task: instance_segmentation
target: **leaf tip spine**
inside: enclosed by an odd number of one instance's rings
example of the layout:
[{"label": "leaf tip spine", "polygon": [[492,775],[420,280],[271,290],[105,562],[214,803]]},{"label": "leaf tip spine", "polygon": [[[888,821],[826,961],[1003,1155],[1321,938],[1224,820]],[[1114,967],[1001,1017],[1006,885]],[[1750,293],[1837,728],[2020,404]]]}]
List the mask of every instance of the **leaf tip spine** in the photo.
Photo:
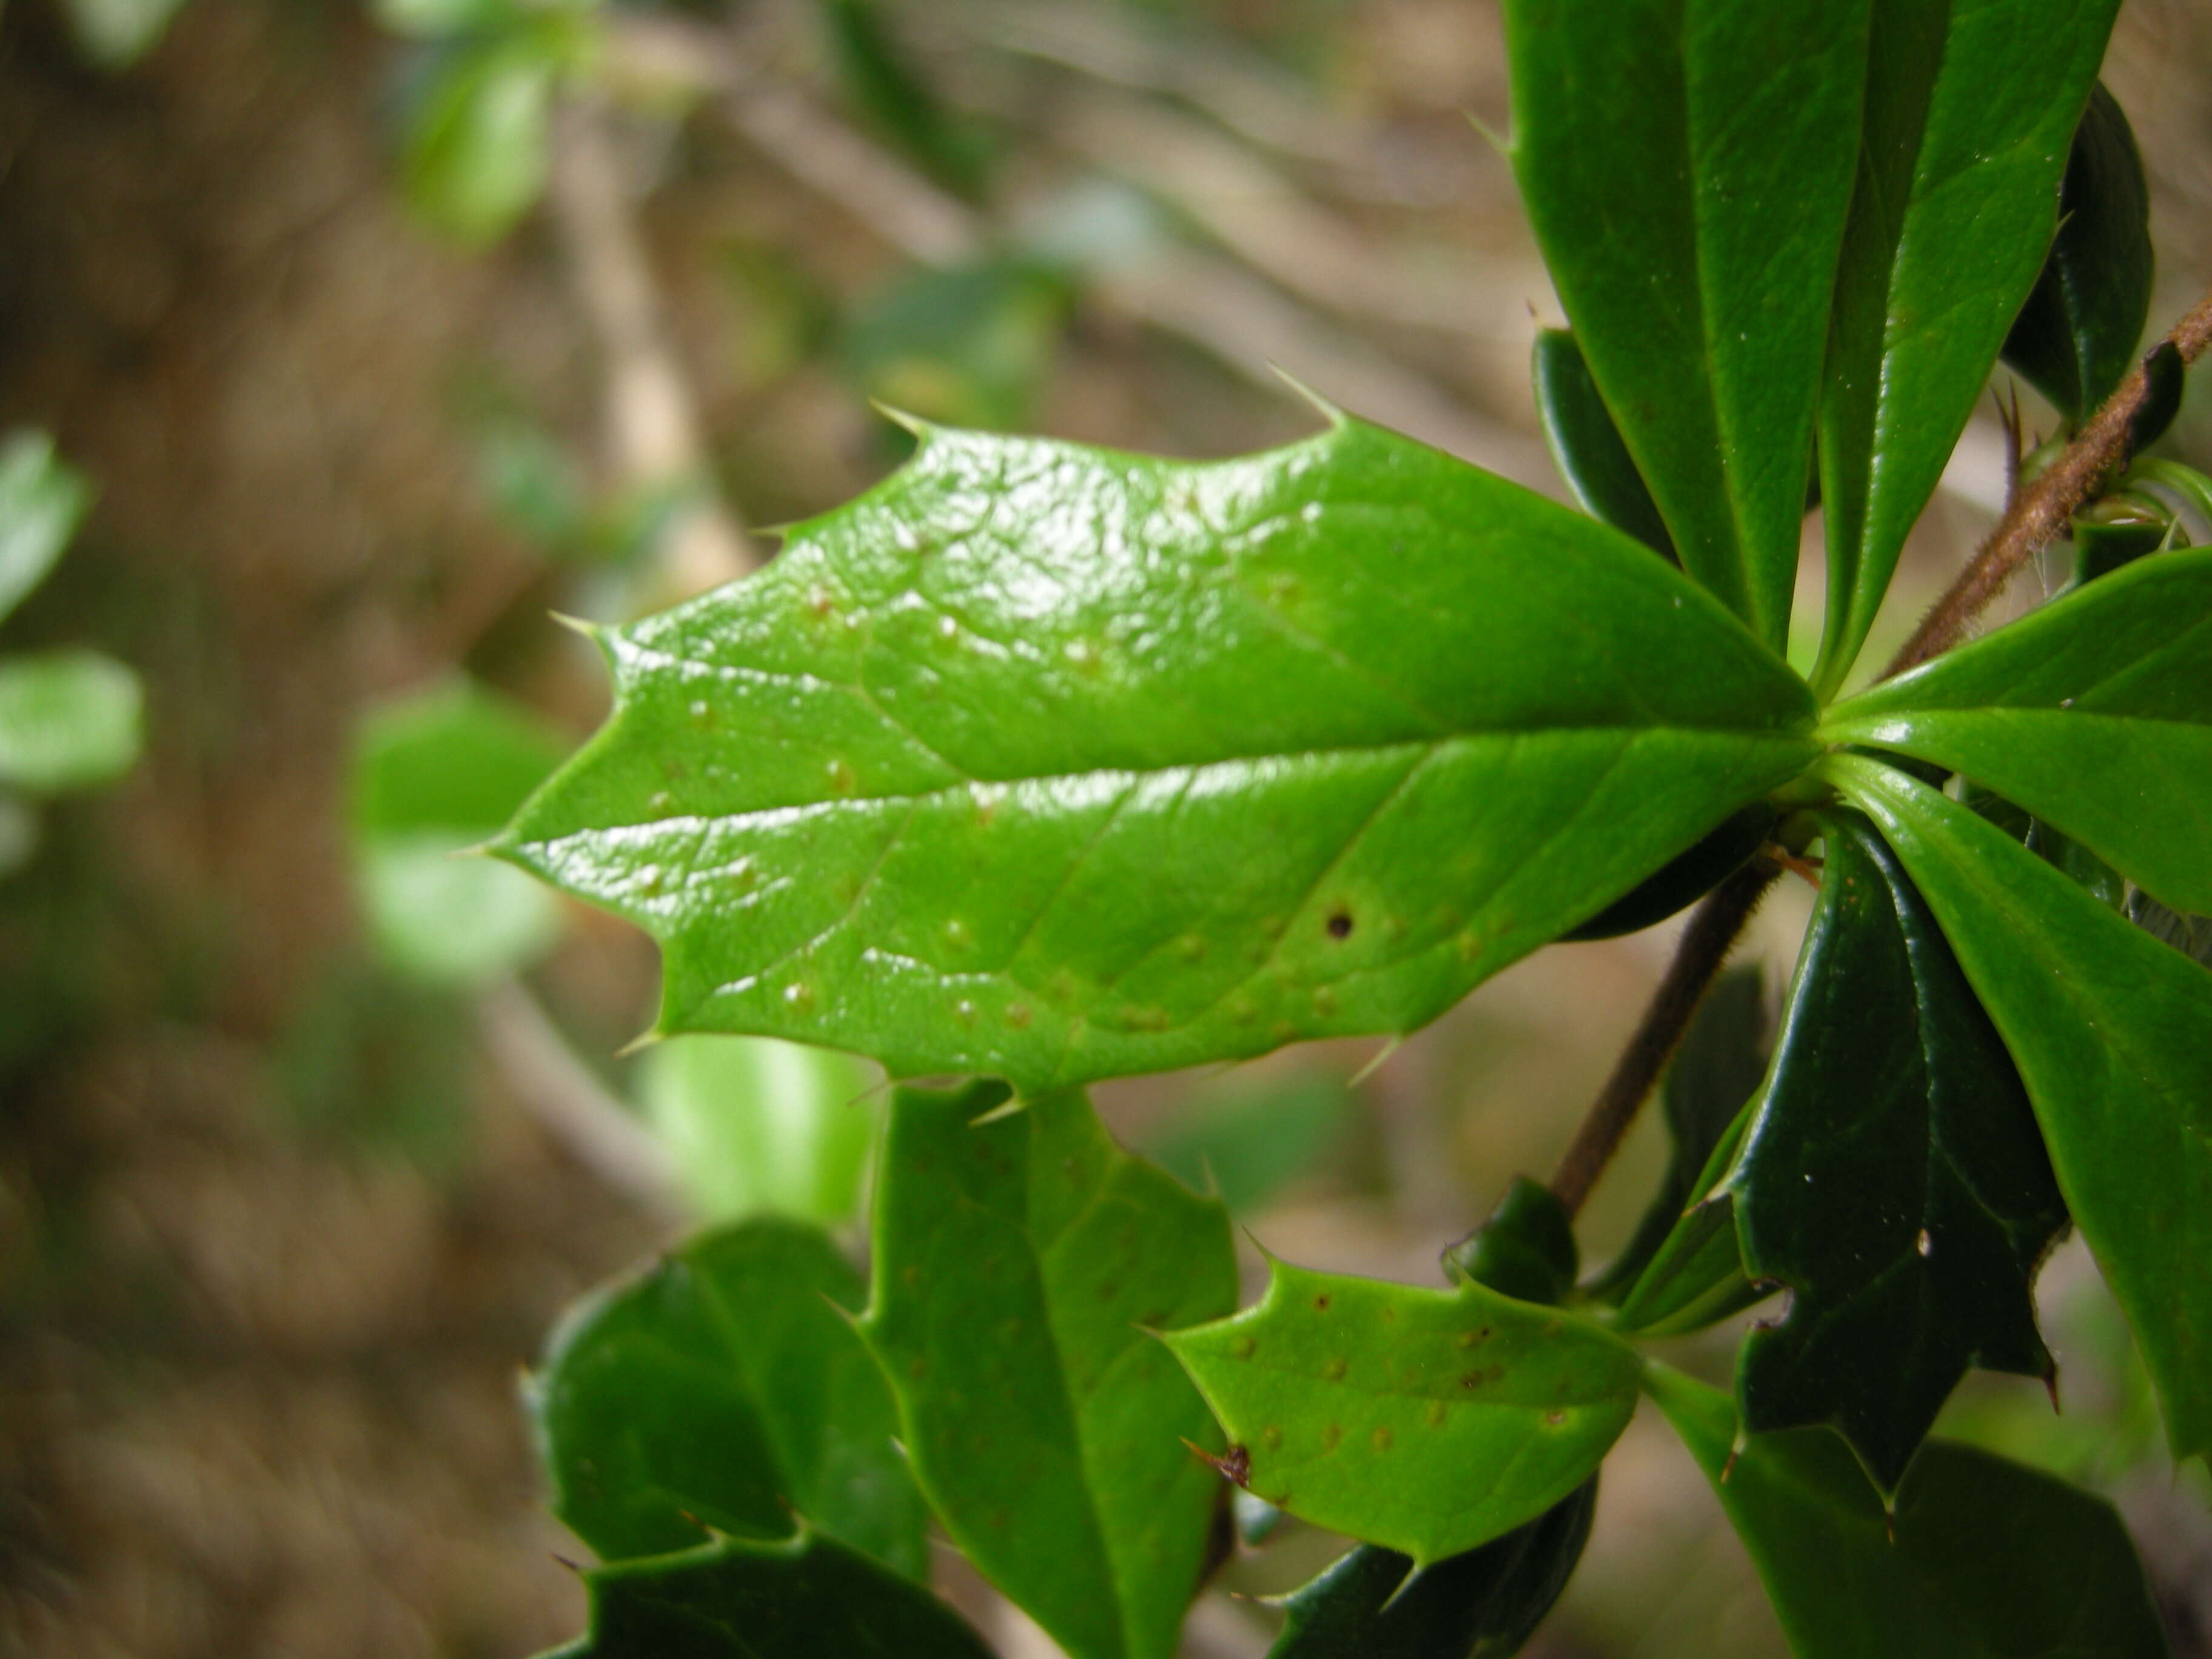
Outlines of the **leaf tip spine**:
[{"label": "leaf tip spine", "polygon": [[1268,365],[1271,371],[1297,395],[1323,416],[1332,429],[1340,430],[1352,425],[1352,418],[1344,409],[1297,378],[1279,363],[1271,361]]}]

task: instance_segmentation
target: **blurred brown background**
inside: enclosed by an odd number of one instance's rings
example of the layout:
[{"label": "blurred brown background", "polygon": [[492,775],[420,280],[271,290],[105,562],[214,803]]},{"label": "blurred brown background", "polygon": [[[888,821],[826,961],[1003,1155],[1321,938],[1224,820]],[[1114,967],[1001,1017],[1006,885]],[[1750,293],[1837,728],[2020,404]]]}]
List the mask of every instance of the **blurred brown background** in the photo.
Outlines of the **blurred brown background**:
[{"label": "blurred brown background", "polygon": [[[507,232],[454,236],[416,137],[434,47],[398,38],[353,0],[190,0],[135,64],[96,64],[59,0],[5,0],[0,9],[0,428],[44,427],[99,492],[80,543],[0,642],[94,641],[145,678],[149,752],[123,784],[48,808],[37,856],[0,885],[0,1653],[146,1659],[526,1655],[581,1627],[574,1544],[544,1515],[514,1383],[568,1302],[674,1234],[682,1209],[599,1114],[627,1086],[614,1054],[647,1019],[655,969],[643,940],[580,912],[529,981],[532,1008],[404,984],[379,964],[360,925],[347,829],[348,763],[363,711],[461,668],[580,737],[605,701],[596,662],[547,612],[622,615],[737,573],[773,546],[752,529],[828,507],[894,466],[899,448],[868,396],[944,418],[1199,457],[1279,442],[1315,421],[1269,365],[1361,413],[1553,491],[1526,386],[1534,321],[1557,313],[1504,163],[1474,125],[1508,125],[1498,20],[1483,0],[934,0],[878,8],[891,80],[812,5],[758,0],[612,9],[606,60],[554,92],[550,195]],[[1274,1251],[1313,1264],[1420,1279],[1516,1170],[1546,1170],[1666,957],[1667,933],[1553,950],[1505,975],[1362,1081],[1305,1162],[1241,1219]],[[1534,1651],[1591,1656],[1779,1653],[1772,1615],[1686,1459],[1641,1424],[1607,1470],[1601,1528],[1576,1589]],[[1964,1401],[1965,1419],[2120,1494],[2188,1652],[2211,1652],[2212,1528],[2132,1429],[2125,1356],[2078,1251],[2047,1282],[2076,1437],[2036,1439],[2008,1383]],[[2196,0],[2129,0],[2107,69],[2153,170],[2164,323],[2212,281],[2212,13]],[[1908,621],[1987,521],[2003,486],[1995,424],[1977,423],[1900,584]],[[1114,1087],[1105,1107],[1133,1138],[1165,1134],[1186,1095],[1358,1073],[1377,1045],[1348,1044],[1219,1076]],[[1592,1208],[1590,1255],[1626,1235],[1662,1150],[1643,1133]],[[1193,1621],[1192,1653],[1258,1655],[1266,1624],[1218,1596]],[[1759,946],[1778,989],[1806,908],[1792,892],[1762,921]],[[1312,1537],[1237,1571],[1245,1589],[1281,1589],[1326,1552]],[[2173,442],[2204,464],[2212,420],[2199,396]],[[1688,1363],[1726,1367],[1726,1335],[1688,1350]]]}]

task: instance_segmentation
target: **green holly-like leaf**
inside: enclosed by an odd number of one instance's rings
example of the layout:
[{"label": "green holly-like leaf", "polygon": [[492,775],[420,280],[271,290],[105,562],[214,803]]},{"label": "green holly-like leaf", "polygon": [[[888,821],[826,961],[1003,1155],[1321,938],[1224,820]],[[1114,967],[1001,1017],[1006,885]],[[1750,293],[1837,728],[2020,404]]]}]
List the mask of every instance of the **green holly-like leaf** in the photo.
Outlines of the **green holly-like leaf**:
[{"label": "green holly-like leaf", "polygon": [[45,578],[71,539],[90,505],[91,491],[81,476],[57,458],[52,441],[42,432],[18,431],[0,442],[0,621],[3,621]]},{"label": "green holly-like leaf", "polygon": [[880,1176],[872,1303],[862,1328],[897,1397],[902,1436],[916,1476],[946,1530],[980,1570],[1031,1615],[1073,1659],[1165,1659],[1198,1582],[1219,1497],[1216,1480],[1188,1446],[1220,1447],[1203,1403],[1152,1334],[1216,1316],[1235,1305],[1237,1280],[1226,1212],[1116,1146],[1078,1092],[1052,1094],[984,1124],[972,1121],[1007,1103],[1004,1085],[981,1083],[957,1091],[896,1091]]},{"label": "green holly-like leaf", "polygon": [[1759,969],[1747,965],[1726,972],[1707,993],[1662,1082],[1661,1103],[1671,1140],[1668,1167],[1636,1231],[1620,1254],[1589,1287],[1593,1297],[1618,1301],[1640,1277],[1691,1207],[1711,1188],[1698,1187],[1698,1176],[1758,1088],[1767,1066],[1766,1017]]},{"label": "green holly-like leaf", "polygon": [[2005,340],[2003,356],[2077,426],[2108,397],[2133,364],[2149,312],[2154,264],[2149,226],[2150,198],[2142,162],[2130,123],[2116,100],[2100,82],[2094,87],[2074,137],[2061,189],[2058,229],[2041,274]]},{"label": "green holly-like leaf", "polygon": [[2130,1323],[2161,1401],[2176,1457],[2212,1452],[2212,1296],[2202,1275],[2175,1269],[2212,1259],[2212,972],[2135,926],[1969,809],[1876,762],[1843,755],[1826,763],[1832,778],[1876,823],[1926,900],[2024,1079],[2066,1201]]},{"label": "green holly-like leaf", "polygon": [[1571,331],[1539,330],[1533,357],[1534,397],[1548,446],[1564,479],[1587,512],[1648,545],[1672,562],[1680,562],[1663,520],[1615,423]]},{"label": "green holly-like leaf", "polygon": [[70,649],[0,658],[0,785],[39,796],[94,787],[117,779],[134,764],[142,747],[143,691],[137,676],[130,668],[97,652]]},{"label": "green holly-like leaf", "polygon": [[1869,9],[1868,0],[1509,0],[1504,10],[1513,90],[1516,167],[1535,231],[1589,368],[1688,569],[1779,650],[1786,641],[1832,289],[1851,196]]},{"label": "green holly-like leaf", "polygon": [[1905,538],[1930,495],[2051,246],[2069,149],[2104,52],[2119,0],[1875,0],[1857,184],[1837,283],[1820,417],[1820,455],[1830,590],[1815,687],[1828,695],[1843,683],[1887,589]]},{"label": "green holly-like leaf", "polygon": [[896,1413],[880,1374],[848,1320],[861,1299],[860,1277],[818,1231],[793,1222],[758,1219],[699,1237],[638,1277],[586,1301],[564,1322],[528,1392],[560,1518],[608,1561],[692,1550],[712,1531],[754,1540],[789,1538],[798,1517],[898,1571],[926,1576],[925,1508],[895,1443]]},{"label": "green holly-like leaf", "polygon": [[1707,595],[1618,532],[1407,441],[1348,420],[1293,447],[1226,464],[1177,465],[1049,443],[926,429],[915,462],[874,493],[799,530],[767,571],[628,629],[604,634],[620,702],[611,725],[517,817],[505,854],[648,927],[666,951],[662,1028],[764,1032],[874,1055],[898,1076],[966,1072],[1009,1078],[1024,1090],[1258,1053],[1304,1036],[1412,1030],[1484,977],[1588,917],[1811,759],[1809,693]]},{"label": "green holly-like leaf", "polygon": [[1997,631],[1834,707],[1822,729],[1834,739],[1902,751],[1960,772],[2027,810],[2178,909],[2212,910],[2212,548],[2165,554],[2126,566]]},{"label": "green holly-like leaf", "polygon": [[1893,1491],[1946,1399],[1971,1364],[2049,1378],[2055,1368],[2036,1327],[2033,1278],[2067,1218],[2027,1095],[2004,1047],[1896,855],[1856,812],[1823,817],[1826,858],[1820,897],[1805,938],[1773,1066],[1729,1181],[1745,1267],[1792,1291],[1787,1317],[1750,1334],[1736,1374],[1740,1408],[1750,1432],[1829,1423],[1841,1432],[1884,1491]]},{"label": "green holly-like leaf", "polygon": [[1358,1546],[1310,1583],[1283,1600],[1286,1622],[1267,1659],[1505,1659],[1520,1650],[1555,1602],[1584,1550],[1595,1504],[1595,1477],[1535,1520],[1468,1553],[1419,1569],[1405,1555],[1372,1545]]},{"label": "green holly-like leaf", "polygon": [[1633,1413],[1638,1359],[1632,1349],[1598,1328],[1563,1311],[1514,1300],[1473,1282],[1443,1291],[1319,1273],[1274,1261],[1266,1297],[1234,1316],[1168,1339],[1235,1443],[1224,1468],[1252,1491],[1297,1516],[1432,1565],[1497,1538],[1559,1503],[1593,1473]]},{"label": "green holly-like leaf", "polygon": [[990,1648],[950,1607],[924,1587],[815,1532],[805,1531],[778,1543],[725,1538],[683,1553],[620,1563],[585,1574],[590,1607],[591,1633],[544,1659],[843,1659],[896,1655],[896,1659],[992,1659]]},{"label": "green holly-like leaf", "polygon": [[1741,1440],[1727,1396],[1654,1362],[1646,1387],[1705,1473],[1765,1583],[1797,1659],[2160,1659],[2167,1650],[2142,1566],[2121,1521],[2108,1503],[2051,1477],[1973,1448],[1933,1440],[1924,1446],[1888,1511],[1841,1438],[1826,1429],[1788,1431]]},{"label": "green holly-like leaf", "polygon": [[1527,1176],[1516,1176],[1482,1226],[1443,1253],[1443,1266],[1454,1282],[1472,1282],[1526,1302],[1557,1305],[1572,1290],[1579,1270],[1579,1253],[1570,1216],[1552,1190]]}]

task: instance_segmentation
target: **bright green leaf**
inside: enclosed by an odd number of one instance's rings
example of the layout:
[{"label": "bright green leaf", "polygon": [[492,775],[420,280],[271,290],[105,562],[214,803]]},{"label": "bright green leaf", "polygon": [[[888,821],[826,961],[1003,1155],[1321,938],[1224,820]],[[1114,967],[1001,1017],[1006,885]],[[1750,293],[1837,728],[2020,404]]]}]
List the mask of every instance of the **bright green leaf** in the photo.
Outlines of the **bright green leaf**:
[{"label": "bright green leaf", "polygon": [[1371,1545],[1358,1546],[1313,1581],[1283,1599],[1286,1624],[1267,1659],[1503,1659],[1517,1653],[1556,1601],[1583,1551],[1595,1506],[1595,1477],[1535,1520],[1468,1553],[1419,1569],[1405,1555]]},{"label": "bright green leaf", "polygon": [[142,745],[142,692],[138,678],[129,668],[98,653],[72,649],[0,658],[0,783],[33,794],[51,794],[95,787],[118,778],[135,763]]},{"label": "bright green leaf", "polygon": [[550,895],[524,875],[480,855],[481,834],[443,834],[431,832],[377,837],[356,848],[356,890],[378,951],[391,967],[424,985],[464,988],[482,983],[535,960],[551,948],[562,928],[558,907]]},{"label": "bright green leaf", "polygon": [[435,64],[406,135],[402,180],[408,201],[432,226],[468,246],[487,246],[509,233],[538,200],[549,175],[552,101],[562,64],[546,33],[534,30],[446,52]]},{"label": "bright green leaf", "polygon": [[487,30],[516,22],[525,15],[520,0],[373,0],[373,15],[380,26],[396,33],[424,40]]},{"label": "bright green leaf", "polygon": [[651,1046],[643,1057],[639,1099],[697,1214],[708,1221],[732,1221],[758,1213],[780,1213],[830,1224],[851,1221],[858,1212],[881,1113],[876,1094],[882,1079],[877,1068],[846,1055],[769,1038],[688,1036]]},{"label": "bright green leaf", "polygon": [[760,1540],[788,1538],[798,1518],[906,1575],[926,1577],[925,1508],[895,1443],[895,1410],[878,1370],[848,1320],[862,1297],[860,1276],[817,1231],[794,1223],[759,1219],[704,1236],[581,1305],[565,1321],[529,1391],[560,1518],[610,1562],[692,1549],[711,1532]]},{"label": "bright green leaf", "polygon": [[1679,562],[1663,520],[1617,428],[1571,330],[1539,330],[1534,352],[1534,390],[1548,447],[1563,477],[1587,512],[1648,545],[1674,563]]},{"label": "bright green leaf", "polygon": [[66,11],[80,46],[87,57],[104,70],[118,70],[130,67],[161,41],[183,0],[67,0]]},{"label": "bright green leaf", "polygon": [[1737,1371],[1738,1402],[1751,1432],[1828,1423],[1843,1434],[1884,1491],[1891,1491],[1969,1364],[2049,1378],[2056,1370],[2036,1326],[2033,1279],[2067,1218],[2027,1097],[2006,1049],[1898,859],[1859,814],[1838,811],[1822,819],[1826,855],[1820,897],[1806,934],[1772,1068],[1729,1181],[1745,1268],[1793,1291],[1786,1316],[1750,1333]]},{"label": "bright green leaf", "polygon": [[1826,695],[1842,684],[1887,592],[1904,539],[1930,496],[2053,243],[2061,181],[2073,136],[2102,58],[2119,0],[1875,0],[1858,178],[1838,277],[1821,410],[1820,454],[1829,567],[1828,607],[1815,685]]},{"label": "bright green leaf", "polygon": [[1450,1006],[1474,983],[1594,913],[1813,757],[1806,688],[1698,589],[1626,538],[1565,508],[1376,428],[1347,421],[1298,446],[1239,461],[1193,465],[930,428],[909,468],[855,503],[800,529],[767,571],[602,640],[617,680],[615,720],[517,818],[505,854],[650,929],[666,948],[662,1029],[760,1031],[875,1055],[897,1077],[960,1071],[1008,1077],[1025,1089],[1259,1053],[1304,1036],[1409,1030]]},{"label": "bright green leaf", "polygon": [[1251,1490],[1302,1519],[1386,1547],[1427,1565],[1468,1551],[1534,1519],[1589,1478],[1633,1413],[1638,1359],[1629,1346],[1592,1325],[1556,1310],[1516,1301],[1471,1282],[1444,1291],[1325,1274],[1274,1262],[1266,1297],[1234,1316],[1168,1339],[1237,1445],[1224,1463]]},{"label": "bright green leaf", "polygon": [[2138,561],[1957,650],[1834,707],[1822,728],[1833,739],[1897,750],[1958,771],[2028,810],[2178,909],[2212,910],[2212,549],[2196,549]]},{"label": "bright green leaf", "polygon": [[1260,1210],[1321,1164],[1346,1140],[1358,1112],[1354,1093],[1339,1078],[1304,1070],[1291,1077],[1241,1083],[1201,1094],[1181,1108],[1142,1148],[1146,1155],[1195,1191],[1214,1191],[1233,1216]]},{"label": "bright green leaf", "polygon": [[1220,1445],[1203,1403],[1152,1334],[1218,1316],[1236,1304],[1237,1275],[1226,1212],[1116,1146],[1079,1092],[1054,1093],[983,1124],[972,1121],[1006,1103],[1004,1086],[981,1083],[957,1091],[896,1091],[879,1183],[872,1300],[862,1328],[898,1399],[902,1442],[939,1521],[972,1561],[1076,1659],[1166,1659],[1194,1592],[1218,1505],[1218,1483],[1188,1447]]},{"label": "bright green leaf", "polygon": [[1504,9],[1513,92],[1516,166],[1533,224],[1589,367],[1689,570],[1779,650],[1787,638],[1832,284],[1851,198],[1869,8],[1868,0],[1509,0]]},{"label": "bright green leaf", "polygon": [[1891,1515],[1840,1437],[1822,1428],[1777,1432],[1739,1443],[1735,1416],[1725,1395],[1655,1362],[1646,1387],[1705,1473],[1764,1582],[1798,1659],[2162,1659],[2167,1650],[2142,1566],[2122,1522],[2108,1503],[2051,1477],[1975,1449],[1943,1442],[1928,1443],[1899,1492]]},{"label": "bright green leaf", "polygon": [[2160,1397],[2177,1458],[2212,1451],[2212,1285],[2175,1266],[2212,1260],[2212,972],[2131,924],[1966,807],[1883,765],[1856,757],[1828,762],[1833,778],[1876,822],[1926,899],[2025,1080],[2066,1201],[2132,1326]]},{"label": "bright green leaf", "polygon": [[769,1543],[727,1538],[680,1553],[621,1563],[586,1573],[592,1633],[544,1659],[861,1659],[864,1655],[908,1659],[992,1659],[991,1651],[956,1613],[927,1589],[823,1535],[805,1531],[787,1541]]},{"label": "bright green leaf", "polygon": [[2149,228],[2150,196],[2141,156],[2126,115],[2100,82],[2094,88],[2074,138],[2061,190],[2059,227],[2042,272],[2005,341],[2003,355],[2077,427],[2110,395],[2134,363],[2148,314],[2154,276],[2154,253]]},{"label": "bright green leaf", "polygon": [[57,459],[52,441],[42,433],[21,430],[0,443],[0,621],[3,621],[49,572],[73,536],[90,504],[91,492],[80,474]]}]

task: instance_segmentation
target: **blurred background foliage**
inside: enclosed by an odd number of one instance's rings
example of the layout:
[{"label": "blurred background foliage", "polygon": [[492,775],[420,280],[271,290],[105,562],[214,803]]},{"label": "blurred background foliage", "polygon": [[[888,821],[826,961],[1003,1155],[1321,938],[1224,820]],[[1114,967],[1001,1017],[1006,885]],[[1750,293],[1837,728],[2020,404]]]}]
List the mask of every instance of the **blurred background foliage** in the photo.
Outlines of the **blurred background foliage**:
[{"label": "blurred background foliage", "polygon": [[[927,418],[1204,457],[1282,441],[1315,420],[1274,370],[1364,414],[1556,494],[1526,389],[1531,342],[1559,313],[1488,131],[1507,127],[1498,19],[1480,0],[0,0],[0,1651],[59,1656],[520,1656],[580,1627],[574,1545],[544,1512],[513,1385],[573,1298],[700,1222],[774,1211],[831,1223],[856,1243],[882,1080],[860,1063],[769,1042],[686,1038],[629,1053],[655,994],[651,948],[471,852],[605,709],[595,651],[548,615],[616,621],[744,573],[773,551],[768,526],[823,510],[886,472],[911,441],[867,400]],[[1227,1200],[1250,1239],[1294,1261],[1419,1281],[1518,1172],[1547,1170],[1667,956],[1670,928],[1541,953],[1404,1045],[1325,1044],[1231,1071],[1110,1085],[1101,1104],[1130,1142]],[[2201,1491],[2172,1482],[2120,1322],[2075,1246],[2044,1279],[2064,1413],[2031,1383],[1978,1376],[1948,1426],[2113,1492],[2130,1515],[2185,1654],[2212,1651],[2212,1531]],[[1590,1557],[1534,1652],[1624,1658],[1780,1653],[1763,1596],[1686,1455],[1640,1424],[1607,1467]],[[2141,135],[2154,188],[2163,322],[2212,278],[2212,16],[2193,0],[2130,0],[2106,74]],[[1899,635],[2002,500],[2006,445],[1994,416],[1971,428],[1901,579],[1887,627]],[[1342,1542],[1292,1525],[1232,1564],[1190,1626],[1191,1655],[1257,1656],[1275,1617],[1256,1601],[1310,1576]],[[1587,1261],[1620,1250],[1666,1163],[1658,1123],[1644,1124],[1589,1213]],[[1752,956],[1771,1007],[1808,905],[1798,892],[1772,902]],[[1049,1650],[945,1558],[948,1587],[1013,1656]],[[2212,409],[2198,396],[2166,446],[2212,463]],[[1733,1332],[1674,1357],[1719,1376]]]}]

